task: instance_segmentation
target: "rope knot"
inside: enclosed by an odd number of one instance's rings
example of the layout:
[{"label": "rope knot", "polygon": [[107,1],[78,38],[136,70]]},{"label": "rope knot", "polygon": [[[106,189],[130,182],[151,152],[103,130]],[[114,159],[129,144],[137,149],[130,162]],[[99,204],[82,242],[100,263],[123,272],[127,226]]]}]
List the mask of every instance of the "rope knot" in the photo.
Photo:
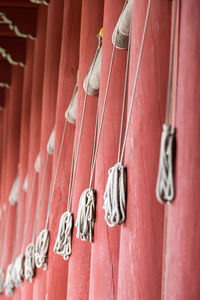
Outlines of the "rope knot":
[{"label": "rope knot", "polygon": [[32,278],[34,277],[35,273],[35,245],[32,243],[31,243],[27,246],[26,251],[26,253],[24,266],[25,280],[31,282],[32,282]]},{"label": "rope knot", "polygon": [[41,231],[38,237],[36,242],[35,255],[35,261],[37,268],[42,268],[45,270],[47,269],[47,265],[46,260],[48,249],[49,248],[50,234],[48,230],[46,229],[45,229]]},{"label": "rope knot", "polygon": [[159,164],[158,179],[157,177],[156,194],[157,198],[160,203],[172,202],[174,198],[174,192],[173,171],[173,154],[174,148],[175,132],[175,128],[170,125],[164,124],[163,125],[163,130],[161,140],[160,157]]},{"label": "rope knot", "polygon": [[88,241],[92,242],[93,241],[94,229],[95,215],[96,195],[96,191],[93,189],[89,188],[85,190],[84,191],[80,198],[78,212],[77,218],[76,222],[75,227],[77,227],[77,235],[76,233],[77,238],[79,238],[83,241]]},{"label": "rope knot", "polygon": [[111,227],[122,224],[125,220],[126,214],[125,216],[126,200],[126,170],[124,166],[120,163],[118,163],[108,170],[108,178],[104,195],[104,205],[103,207],[105,211],[105,219],[108,226]]},{"label": "rope knot", "polygon": [[64,261],[65,260],[67,260],[70,258],[71,252],[72,234],[73,218],[73,214],[68,211],[66,211],[61,217],[60,221],[59,228],[55,244],[53,249],[56,254],[63,256]]}]

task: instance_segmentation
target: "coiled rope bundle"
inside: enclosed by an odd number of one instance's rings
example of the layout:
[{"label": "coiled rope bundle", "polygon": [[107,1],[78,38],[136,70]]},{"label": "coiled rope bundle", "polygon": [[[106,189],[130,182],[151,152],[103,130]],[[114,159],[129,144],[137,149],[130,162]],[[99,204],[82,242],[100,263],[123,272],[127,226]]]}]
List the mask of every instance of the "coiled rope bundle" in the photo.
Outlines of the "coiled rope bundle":
[{"label": "coiled rope bundle", "polygon": [[77,218],[75,226],[77,227],[77,235],[76,233],[77,238],[81,238],[82,241],[87,241],[91,242],[93,241],[94,229],[95,215],[96,195],[96,191],[90,188],[87,189],[86,190],[85,189],[80,198],[80,199]]},{"label": "coiled rope bundle", "polygon": [[73,223],[73,214],[68,211],[66,211],[61,217],[59,228],[56,240],[53,251],[64,257],[63,258],[64,260],[68,260],[71,254],[71,238],[72,240],[71,234]]},{"label": "coiled rope bundle", "polygon": [[[100,81],[100,75],[98,74],[101,63],[101,54],[102,33],[99,33],[97,37],[98,37],[98,46],[93,60],[88,73],[84,81],[83,87],[85,91],[81,120],[77,146],[76,155],[75,161],[74,162],[75,146],[75,138],[74,141],[72,159],[70,179],[68,196],[68,200],[67,211],[61,216],[58,233],[54,249],[55,252],[60,255],[66,260],[70,258],[71,253],[72,249],[71,243],[72,239],[73,221],[73,215],[70,211],[73,194],[73,191],[79,154],[81,137],[82,133],[83,123],[85,114],[85,110],[87,98],[88,95],[95,95],[99,88],[100,82],[98,84],[98,78]],[[94,74],[94,81],[90,81],[91,74]],[[77,227],[80,227],[78,223],[79,223],[80,219],[77,219],[76,224]],[[97,70],[93,73],[93,69]],[[85,209],[82,205],[82,206],[84,211]],[[79,214],[83,214],[80,211]],[[90,224],[89,227],[93,227]],[[93,84],[95,80],[95,85]],[[92,240],[92,236],[90,239]],[[96,69],[95,67],[96,64]]]},{"label": "coiled rope bundle", "polygon": [[164,124],[163,126],[163,130],[161,140],[160,159],[159,166],[157,183],[156,190],[156,194],[157,198],[160,203],[170,202],[173,201],[174,197],[174,193],[173,172],[173,153],[175,137],[175,128],[171,127],[170,125]]},{"label": "coiled rope bundle", "polygon": [[[35,263],[37,268],[42,268],[45,270],[47,269],[47,265],[46,260],[48,252],[49,246],[50,237],[50,233],[47,229],[47,226],[48,222],[46,219],[46,223],[45,227],[40,233],[37,239],[35,249]],[[44,187],[44,183],[46,175],[46,171],[48,160],[48,156],[54,154],[55,144],[55,125],[50,136],[47,146],[47,156],[45,169],[44,173],[43,182],[41,190],[41,194],[39,202],[39,208],[40,210],[40,205]],[[49,218],[50,208],[48,207],[47,218],[48,219]],[[36,219],[38,219],[39,210],[36,213]],[[52,204],[50,203],[53,199],[49,200],[49,206]],[[50,197],[52,196],[50,192]]]},{"label": "coiled rope bundle", "polygon": [[[24,277],[26,281],[32,282],[32,279],[35,275],[35,271],[36,267],[35,262],[35,255],[34,257],[35,251],[35,247],[33,241],[26,247],[25,253],[24,270]],[[35,182],[35,176],[37,175],[35,174],[40,172],[40,154],[39,152],[35,161],[34,168],[35,173],[34,174],[33,183],[30,201],[29,204],[29,209],[28,213],[27,222],[29,221],[31,208],[33,194]],[[35,219],[34,221],[34,226],[33,231],[34,233],[35,223]],[[46,168],[45,169],[46,171]]]},{"label": "coiled rope bundle", "polygon": [[11,297],[13,296],[14,288],[15,288],[15,284],[13,280],[13,264],[9,264],[11,265],[8,265],[7,270],[5,284],[4,283],[5,292],[6,296]]},{"label": "coiled rope bundle", "polygon": [[[123,144],[122,143],[123,128],[125,107],[127,94],[127,88],[129,67],[130,53],[130,47],[131,39],[129,36],[128,45],[128,50],[126,66],[124,91],[121,121],[120,136],[119,140],[118,155],[118,160],[117,164],[110,169],[108,173],[108,178],[104,195],[104,205],[103,207],[105,211],[105,220],[108,226],[113,227],[121,224],[125,221],[126,215],[126,187],[127,183],[126,176],[126,170],[122,163],[124,155],[126,143],[133,106],[139,73],[145,38],[151,4],[151,0],[149,0],[147,10],[142,38],[136,70],[135,78],[134,80],[133,91],[131,97],[130,105],[128,113],[127,121],[124,135]],[[132,14],[130,14],[129,23],[129,34],[131,37],[131,32]],[[120,24],[123,14],[128,6],[126,6],[122,13],[119,20],[119,24]],[[132,6],[133,2],[131,0],[128,4]],[[132,7],[130,10],[132,11]]]},{"label": "coiled rope bundle", "polygon": [[167,99],[166,109],[165,124],[163,124],[163,128],[161,140],[159,165],[157,181],[156,188],[156,196],[159,202],[163,204],[173,202],[175,194],[174,182],[173,165],[175,158],[174,159],[175,149],[175,124],[172,124],[172,115],[171,113],[172,109],[172,105],[173,75],[174,53],[175,47],[175,41],[176,23],[177,5],[177,1],[175,0],[174,5],[174,12],[172,30],[172,38],[170,59],[169,72],[168,84]]},{"label": "coiled rope bundle", "polygon": [[105,219],[108,226],[113,227],[122,224],[125,220],[126,216],[125,212],[126,204],[126,170],[124,166],[120,163],[118,163],[108,170],[108,179],[104,195],[104,205],[103,207],[105,211]]},{"label": "coiled rope bundle", "polygon": [[45,229],[41,231],[37,239],[35,250],[35,259],[36,267],[39,268],[43,268],[45,271],[47,268],[46,259],[48,251],[50,238],[50,232],[46,229]]},{"label": "coiled rope bundle", "polygon": [[24,276],[26,281],[31,282],[32,282],[32,280],[35,275],[35,247],[34,243],[31,242],[26,248],[25,258],[24,267]]}]

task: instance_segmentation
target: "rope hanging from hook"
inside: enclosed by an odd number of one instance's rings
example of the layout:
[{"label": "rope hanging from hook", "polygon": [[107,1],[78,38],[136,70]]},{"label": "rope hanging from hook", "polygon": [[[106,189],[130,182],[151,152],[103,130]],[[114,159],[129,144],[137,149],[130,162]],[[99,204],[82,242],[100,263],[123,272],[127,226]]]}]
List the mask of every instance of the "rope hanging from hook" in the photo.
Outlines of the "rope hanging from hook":
[{"label": "rope hanging from hook", "polygon": [[[46,237],[48,238],[48,232],[45,232],[45,235],[43,232],[42,234],[40,233],[37,239],[35,247],[35,251],[34,256],[35,264],[37,268],[43,268],[46,270],[45,256],[47,256],[44,253],[46,248],[46,244],[43,240],[45,236]],[[47,168],[50,154],[47,150],[47,154],[46,158],[44,171],[42,181],[41,189],[37,205],[34,223],[32,240],[31,244],[32,243],[34,243],[35,236],[36,232],[36,228],[38,221],[41,204],[42,199],[44,190],[47,172]],[[26,261],[26,267],[32,268],[33,262],[33,258],[28,257]],[[32,278],[26,277],[27,282],[28,281],[32,280]],[[32,261],[30,265],[28,267],[27,263],[31,261]],[[30,274],[36,272],[32,271],[34,272],[30,272]],[[26,270],[26,275],[27,273],[27,268]],[[27,246],[28,248],[30,244]],[[44,246],[44,250],[43,248]]]},{"label": "rope hanging from hook", "polygon": [[172,39],[170,61],[169,70],[168,87],[167,96],[166,113],[165,124],[163,124],[163,128],[161,140],[159,165],[157,181],[156,188],[156,196],[159,202],[163,204],[169,202],[169,203],[173,201],[175,195],[173,167],[174,162],[175,138],[175,128],[172,124],[172,119],[171,115],[172,105],[173,75],[174,60],[175,40],[176,27],[177,7],[177,0],[175,0],[174,5],[174,10],[172,30]]},{"label": "rope hanging from hook", "polygon": [[[127,184],[126,173],[126,169],[123,165],[123,160],[128,133],[131,115],[132,113],[133,105],[137,83],[141,62],[148,21],[151,4],[151,0],[149,0],[147,10],[144,27],[140,49],[139,54],[137,65],[135,78],[134,83],[127,120],[124,137],[123,143],[122,145],[122,140],[124,119],[124,115],[127,93],[128,76],[129,68],[130,52],[130,48],[131,38],[129,38],[128,50],[126,68],[125,80],[122,112],[121,119],[121,123],[119,143],[118,154],[118,160],[117,164],[110,168],[108,174],[108,178],[104,195],[104,205],[103,207],[105,211],[105,220],[108,226],[111,227],[122,224],[125,220],[126,216],[126,194]],[[129,33],[131,37],[132,14],[131,13],[129,28],[130,28]]]},{"label": "rope hanging from hook", "polygon": [[[98,46],[93,60],[89,70],[84,81],[83,87],[85,91],[85,93],[82,111],[81,121],[77,145],[76,156],[74,160],[75,150],[75,136],[74,139],[72,162],[71,167],[69,188],[68,195],[68,201],[67,210],[61,217],[56,241],[54,247],[54,251],[59,255],[63,256],[64,260],[68,260],[70,257],[72,249],[71,243],[72,241],[73,219],[73,214],[70,212],[73,195],[74,185],[75,180],[79,154],[81,138],[82,134],[83,123],[85,114],[85,109],[88,95],[95,95],[97,91],[99,85],[98,80],[100,81],[100,76],[98,73],[99,67],[101,63],[101,55],[102,33],[102,29],[97,36],[98,40]],[[93,73],[94,69],[96,71]]]}]

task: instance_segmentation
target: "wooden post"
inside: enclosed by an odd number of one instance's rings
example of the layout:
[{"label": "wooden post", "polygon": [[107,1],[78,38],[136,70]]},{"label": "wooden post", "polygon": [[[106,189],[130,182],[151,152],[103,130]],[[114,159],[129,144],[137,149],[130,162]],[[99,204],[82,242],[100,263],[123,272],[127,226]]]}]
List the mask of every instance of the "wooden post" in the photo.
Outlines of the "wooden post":
[{"label": "wooden post", "polygon": [[[45,50],[46,34],[47,12],[47,7],[41,5],[38,10],[37,35],[35,42],[34,54],[33,75],[32,89],[31,98],[31,106],[30,129],[29,147],[28,168],[28,180],[29,182],[27,195],[30,195],[32,188],[34,172],[34,164],[40,148],[41,119],[42,113],[42,106],[43,80],[44,70]],[[27,232],[25,247],[30,243],[32,239],[33,225],[35,216],[35,212],[37,201],[38,175],[37,177],[32,202],[32,206],[30,220]],[[21,300],[32,299],[33,285],[28,282],[24,281],[21,296]],[[27,204],[26,209],[27,213],[27,211]]]},{"label": "wooden post", "polygon": [[[59,72],[56,118],[56,130],[55,149],[53,163],[53,171],[52,180],[54,181],[56,169],[65,121],[65,112],[71,100],[76,82],[77,78],[77,73],[79,61],[79,48],[80,32],[81,10],[81,1],[70,0],[64,3],[63,30],[62,39],[61,56]],[[59,226],[60,217],[67,208],[68,191],[72,154],[75,126],[69,123],[68,122],[67,126],[58,175],[52,204],[49,224],[49,228],[51,233],[50,246],[48,257],[48,265],[46,281],[46,291],[49,300],[54,300],[59,294],[59,300],[66,300],[67,283],[68,263],[63,260],[63,258],[53,252],[53,248],[55,243]]]},{"label": "wooden post", "polygon": [[[119,255],[119,242],[120,226],[109,229],[104,219],[105,213],[103,209],[103,197],[108,175],[108,171],[117,161],[118,146],[119,142],[120,127],[123,93],[127,50],[116,50],[114,59],[108,96],[98,154],[96,166],[95,183],[95,187],[97,191],[96,216],[94,235],[94,243],[92,244],[90,277],[89,300],[98,300],[107,299],[112,300],[116,299],[117,295],[118,263]],[[118,1],[112,0],[105,0],[104,12],[102,60],[101,81],[99,100],[99,121],[102,113],[102,107],[104,100],[108,76],[112,52],[113,47],[112,42],[112,33],[120,15],[124,4],[123,0]]]},{"label": "wooden post", "polygon": [[[38,195],[40,192],[42,179],[44,171],[44,166],[46,158],[47,152],[47,145],[50,135],[55,123],[58,77],[60,56],[61,40],[62,35],[63,5],[64,0],[52,0],[48,8],[47,29],[45,57],[44,79],[43,90],[43,105],[42,112],[41,135],[40,147],[41,163],[41,171],[39,177],[39,184]],[[47,172],[46,181],[43,196],[41,203],[41,208],[38,221],[36,238],[40,232],[40,231],[44,229],[46,219],[50,188],[52,168],[52,157],[50,156]],[[37,277],[35,278],[33,290],[33,298],[38,299],[46,299],[46,272],[42,269],[37,269]]]},{"label": "wooden post", "polygon": [[[103,11],[104,1],[90,1],[84,0],[82,4],[81,31],[80,50],[79,79],[78,90],[78,107],[76,131],[76,148],[77,145],[80,127],[85,92],[83,88],[83,82],[91,65],[93,59],[98,45],[97,35],[102,27],[103,23]],[[78,161],[74,189],[72,203],[72,211],[74,215],[74,223],[76,220],[80,197],[82,193],[89,185],[91,162],[94,136],[94,132],[96,117],[96,111],[98,100],[98,96],[88,96],[87,99],[81,139],[79,156]],[[88,299],[89,293],[90,262],[91,246],[90,242],[83,242],[76,237],[76,230],[75,226],[73,230],[72,247],[72,254],[69,260],[68,281],[67,299],[77,300],[79,299],[83,300]]]},{"label": "wooden post", "polygon": [[199,17],[200,11],[200,1],[190,0],[186,1],[180,1],[180,23],[178,57],[177,66],[178,64],[177,83],[177,97],[173,97],[176,102],[176,111],[173,112],[176,116],[176,126],[177,130],[176,134],[177,142],[176,165],[176,196],[173,204],[169,205],[168,210],[167,230],[166,257],[166,266],[165,273],[166,283],[163,288],[163,299],[169,300],[182,300],[191,299],[196,300],[200,298],[200,287],[199,283],[200,271],[199,263],[200,239],[199,215],[200,216],[199,206],[200,184],[199,186],[200,168],[199,162],[200,158],[199,148],[200,144],[199,133],[200,123],[200,104],[199,100],[200,94],[200,89],[198,84],[200,73],[200,59],[199,54],[200,40],[199,31],[200,21]]},{"label": "wooden post", "polygon": [[[23,90],[22,99],[21,123],[20,144],[20,153],[19,157],[20,171],[19,196],[16,216],[17,214],[16,237],[17,235],[16,244],[16,258],[21,252],[23,239],[25,219],[25,214],[26,200],[29,201],[30,196],[26,197],[27,193],[24,192],[23,187],[24,181],[26,176],[28,164],[29,142],[29,130],[30,118],[31,96],[32,80],[33,64],[34,42],[31,40],[27,40],[26,57],[26,62],[24,72]],[[21,295],[21,289],[16,289],[13,299],[20,299]]]}]

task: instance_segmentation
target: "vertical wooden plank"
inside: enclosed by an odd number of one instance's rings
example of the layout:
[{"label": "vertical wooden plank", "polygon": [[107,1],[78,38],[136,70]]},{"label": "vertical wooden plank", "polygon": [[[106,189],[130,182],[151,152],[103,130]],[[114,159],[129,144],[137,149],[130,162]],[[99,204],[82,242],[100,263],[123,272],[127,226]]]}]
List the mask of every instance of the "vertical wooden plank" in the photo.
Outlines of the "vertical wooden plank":
[{"label": "vertical wooden plank", "polygon": [[[76,145],[77,145],[81,121],[83,105],[85,93],[83,87],[83,82],[93,60],[98,44],[97,35],[102,27],[103,21],[103,13],[104,1],[99,0],[95,1],[89,0],[83,0],[82,5],[81,32],[80,49],[79,81],[78,90],[78,106],[76,130]],[[74,214],[74,221],[76,221],[78,207],[81,194],[89,185],[91,162],[94,136],[94,132],[96,117],[96,112],[98,97],[96,96],[88,96],[86,104],[84,120],[82,131],[79,156],[78,161],[73,195],[72,204],[72,211]],[[90,262],[91,248],[91,244],[88,242],[83,242],[76,237],[76,229],[74,226],[72,244],[72,254],[69,261],[68,282],[67,299],[77,300],[81,299],[82,300],[88,299],[89,295]]]},{"label": "vertical wooden plank", "polygon": [[[155,194],[155,188],[157,175],[162,124],[164,123],[167,88],[169,59],[170,37],[171,5],[169,1],[161,1],[157,0],[152,2],[144,45],[135,97],[125,153],[125,164],[127,168],[128,191],[127,198],[127,219],[121,230],[118,287],[118,300],[129,299],[160,299],[161,295],[162,267],[163,227],[164,214],[163,213],[163,207],[157,202]],[[135,1],[133,11],[132,35],[129,84],[128,113],[140,47],[146,14],[148,1]]]},{"label": "vertical wooden plank", "polygon": [[[30,128],[29,148],[28,163],[28,180],[29,182],[27,195],[30,195],[32,187],[33,182],[34,170],[34,164],[40,148],[41,119],[42,113],[42,103],[43,83],[44,71],[45,49],[46,35],[47,13],[47,7],[41,5],[38,10],[37,35],[35,42],[34,52],[33,75],[32,89],[31,98],[31,105]],[[37,177],[35,187],[35,191],[33,195],[32,203],[32,207],[31,211],[30,220],[27,232],[25,245],[27,246],[32,240],[33,224],[35,216],[35,212],[37,201],[37,197],[38,179]],[[21,296],[22,300],[32,299],[33,285],[31,283],[24,281]],[[27,205],[26,207],[26,214],[27,212]]]},{"label": "vertical wooden plank", "polygon": [[[118,149],[121,114],[124,82],[125,70],[127,50],[116,50],[111,77],[107,103],[105,111],[104,121],[101,136],[96,166],[95,183],[95,187],[97,191],[96,218],[94,237],[94,243],[92,244],[91,261],[89,300],[99,300],[106,299],[115,300],[117,297],[118,262],[119,256],[119,241],[120,227],[109,228],[104,220],[103,199],[109,169],[117,162],[117,155]],[[102,110],[106,88],[113,46],[112,43],[112,34],[121,12],[124,4],[123,0],[118,1],[112,0],[105,0],[104,8],[103,39],[102,60],[101,79],[101,83],[99,99],[99,119],[101,118]]]},{"label": "vertical wooden plank", "polygon": [[7,203],[7,208],[10,212],[10,213],[6,221],[6,225],[8,228],[8,233],[5,239],[4,244],[6,245],[5,254],[5,263],[4,265],[6,270],[8,264],[10,264],[12,259],[12,254],[15,242],[14,241],[15,230],[16,222],[16,206],[12,206],[8,203],[8,199],[12,185],[16,177],[17,173],[19,158],[20,129],[21,113],[22,90],[23,82],[23,68],[19,67],[12,67],[12,85],[9,94],[8,111],[7,134],[6,168],[5,191],[5,200]]},{"label": "vertical wooden plank", "polygon": [[[54,180],[55,174],[60,148],[61,141],[63,133],[65,118],[64,114],[70,102],[76,82],[79,59],[80,22],[81,20],[81,1],[69,0],[71,1],[65,1],[64,5],[63,28],[62,41],[61,56],[59,72],[56,117],[56,130],[55,149],[53,163],[53,171],[52,180]],[[67,206],[69,179],[70,175],[72,152],[75,126],[69,123],[68,122],[64,142],[58,175],[56,183],[50,217],[49,226],[51,232],[50,247],[48,257],[48,263],[46,288],[46,292],[49,300],[57,299],[56,298],[59,294],[59,299],[62,300],[66,299],[67,284],[68,264],[64,261],[62,257],[53,252],[53,248],[56,240],[60,218],[64,211],[66,211]]]},{"label": "vertical wooden plank", "polygon": [[[29,131],[30,117],[31,95],[32,81],[33,63],[34,41],[30,40],[27,40],[26,47],[26,62],[24,72],[24,76],[22,98],[21,125],[20,142],[20,152],[19,157],[20,171],[19,194],[19,198],[17,208],[17,214],[16,212],[17,217],[16,234],[17,238],[16,243],[16,257],[21,254],[21,250],[23,238],[24,230],[25,218],[25,214],[26,200],[29,201],[29,197],[26,197],[28,193],[24,193],[23,188],[24,181],[26,176],[28,163],[29,141]],[[13,299],[20,299],[21,295],[21,289],[16,289]]]},{"label": "vertical wooden plank", "polygon": [[[63,7],[63,0],[52,0],[48,8],[47,27],[46,45],[45,54],[44,82],[43,89],[43,105],[42,112],[41,135],[40,147],[41,163],[41,170],[39,178],[39,186],[38,193],[40,193],[45,161],[47,153],[47,145],[49,137],[54,126],[55,121],[58,78],[60,56],[61,40],[62,35]],[[50,157],[47,172],[46,182],[45,185],[39,218],[37,226],[37,237],[39,232],[44,229],[47,211],[48,202],[51,179],[52,167],[52,157]],[[46,299],[46,272],[41,269],[37,269],[37,277],[35,278],[33,292],[33,299]]]},{"label": "vertical wooden plank", "polygon": [[199,104],[200,90],[199,86],[200,62],[199,52],[200,42],[199,30],[200,20],[200,5],[199,1],[191,0],[186,1],[180,1],[180,25],[178,66],[176,110],[177,144],[176,167],[176,196],[174,202],[168,207],[167,236],[166,263],[166,282],[163,293],[163,299],[178,300],[192,299],[196,300],[200,298],[200,292],[199,279],[200,275],[199,260],[200,243],[199,204],[199,198],[200,188],[199,184],[200,168],[199,162],[200,158],[199,152],[200,134],[199,128],[200,124],[200,102]]}]

